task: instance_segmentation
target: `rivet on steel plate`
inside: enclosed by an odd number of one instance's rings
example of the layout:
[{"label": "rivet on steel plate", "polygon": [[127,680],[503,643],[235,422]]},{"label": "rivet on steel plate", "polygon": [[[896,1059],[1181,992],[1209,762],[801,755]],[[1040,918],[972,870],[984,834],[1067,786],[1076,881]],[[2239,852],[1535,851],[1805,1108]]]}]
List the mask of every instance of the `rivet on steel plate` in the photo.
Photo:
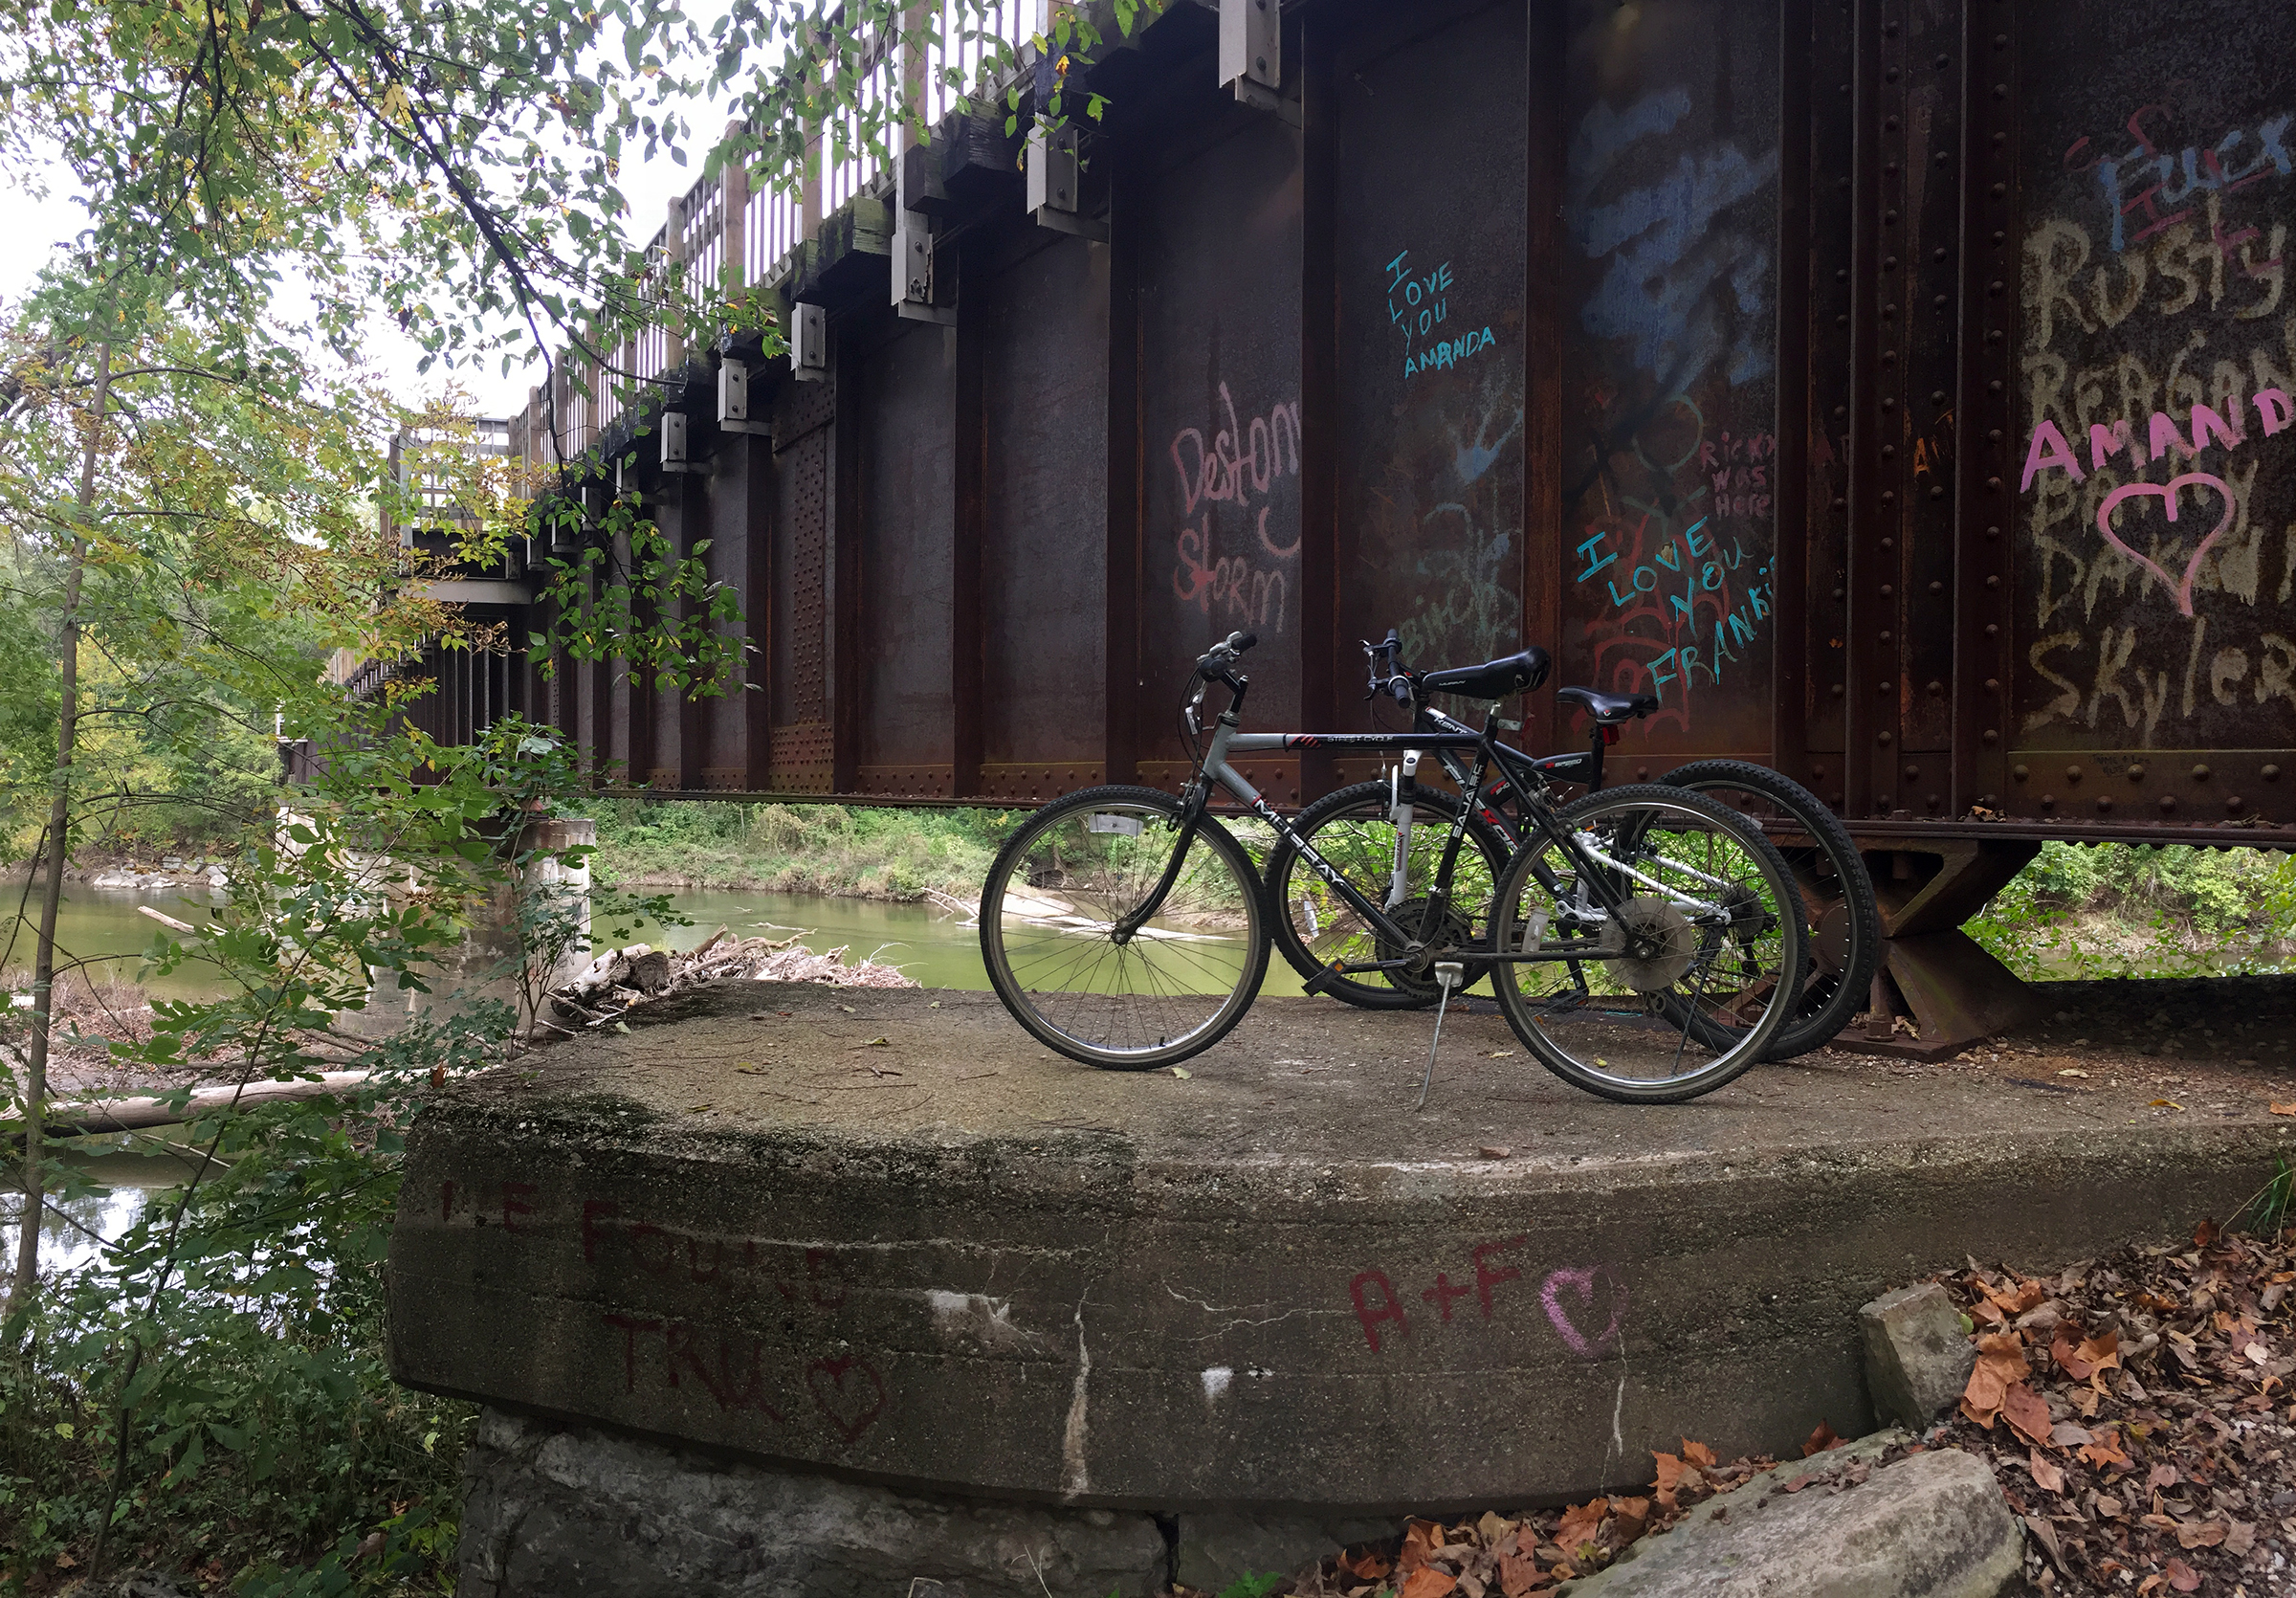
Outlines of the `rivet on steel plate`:
[{"label": "rivet on steel plate", "polygon": [[2157,800],[2158,809],[2164,812],[2172,811],[2176,808],[2177,800],[2174,795],[2164,795]]},{"label": "rivet on steel plate", "polygon": [[1893,743],[1893,735],[1888,731],[1882,731],[1877,736],[1877,741],[1885,746]]},{"label": "rivet on steel plate", "polygon": [[2191,775],[2196,780],[2207,780],[2211,774],[2210,767],[2204,764],[2196,764],[2192,768]]},{"label": "rivet on steel plate", "polygon": [[1945,686],[1942,680],[1932,679],[1927,686],[1927,692],[1933,696],[1940,695],[1944,692]]},{"label": "rivet on steel plate", "polygon": [[1998,740],[1998,729],[1985,729],[1981,735],[1981,740],[1985,744],[1990,745],[1997,744]]},{"label": "rivet on steel plate", "polygon": [[2099,795],[2095,802],[2095,807],[2099,812],[2108,812],[2114,808],[2114,799],[2109,795]]},{"label": "rivet on steel plate", "polygon": [[2027,780],[2029,776],[2028,767],[2021,764],[2013,767],[2011,773],[2014,780],[2021,782]]},{"label": "rivet on steel plate", "polygon": [[2083,776],[2083,771],[2081,766],[2077,765],[2071,765],[2066,767],[2065,776],[2068,782],[2077,783],[2081,781]]},{"label": "rivet on steel plate", "polygon": [[2276,781],[2280,773],[2280,768],[2277,765],[2267,764],[2261,768],[2261,775],[2264,781]]},{"label": "rivet on steel plate", "polygon": [[1998,589],[2000,586],[2000,578],[1997,575],[1988,575],[1985,586],[1989,589]]},{"label": "rivet on steel plate", "polygon": [[2225,806],[2228,812],[2237,813],[2244,809],[2244,800],[2237,795],[2226,799]]},{"label": "rivet on steel plate", "polygon": [[2042,795],[2040,802],[2043,808],[2053,808],[2056,803],[2056,796],[2052,793]]},{"label": "rivet on steel plate", "polygon": [[1991,540],[1997,540],[2000,537],[2001,529],[1997,525],[1988,525],[1985,529],[1985,537]]}]

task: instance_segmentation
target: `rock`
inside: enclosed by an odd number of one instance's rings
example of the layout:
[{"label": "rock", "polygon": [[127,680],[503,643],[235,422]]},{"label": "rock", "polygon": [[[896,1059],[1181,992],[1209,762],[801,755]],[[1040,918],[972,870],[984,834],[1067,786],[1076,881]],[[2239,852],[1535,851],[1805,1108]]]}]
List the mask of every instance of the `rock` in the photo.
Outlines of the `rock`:
[{"label": "rock", "polygon": [[1932,1282],[1890,1292],[1860,1308],[1859,1315],[1867,1384],[1877,1415],[1918,1431],[1925,1428],[1962,1394],[1976,1362],[1976,1350],[1963,1327],[1961,1316],[1942,1287]]},{"label": "rock", "polygon": [[1396,1536],[1400,1525],[1395,1520],[1355,1520],[1296,1514],[1289,1516],[1217,1512],[1178,1515],[1177,1584],[1208,1592],[1223,1592],[1250,1576],[1292,1576],[1335,1549]]},{"label": "rock", "polygon": [[190,1598],[187,1589],[174,1579],[155,1568],[124,1573],[99,1581],[86,1581],[65,1590],[68,1598]]},{"label": "rock", "polygon": [[648,950],[631,961],[627,981],[650,997],[658,994],[669,987],[673,976],[672,957],[667,950]]},{"label": "rock", "polygon": [[902,1494],[892,1489],[720,1459],[608,1432],[523,1418],[489,1409],[466,1457],[457,1598],[886,1598],[912,1593],[948,1598],[1042,1598],[1042,1593],[1143,1598],[1163,1587],[1169,1553],[1152,1516]]},{"label": "rock", "polygon": [[[1907,1441],[1907,1433],[1890,1431],[1811,1459],[1786,1462],[1703,1504],[1673,1529],[1632,1544],[1610,1568],[1556,1589],[1557,1598],[1671,1598],[1688,1592],[1710,1598],[1993,1598],[2020,1585],[2024,1537],[1988,1466],[1970,1454],[1946,1448],[1919,1454],[1877,1469],[1871,1465],[1888,1444]],[[1804,1476],[1814,1478],[1791,1494],[1782,1490]]]}]

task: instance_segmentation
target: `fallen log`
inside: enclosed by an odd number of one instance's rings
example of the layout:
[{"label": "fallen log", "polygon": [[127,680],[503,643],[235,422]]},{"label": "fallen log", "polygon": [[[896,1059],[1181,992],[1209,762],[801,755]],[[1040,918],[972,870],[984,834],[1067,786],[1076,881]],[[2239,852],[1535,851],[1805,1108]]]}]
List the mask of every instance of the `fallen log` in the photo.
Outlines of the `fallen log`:
[{"label": "fallen log", "polygon": [[[322,1097],[360,1085],[373,1074],[366,1072],[325,1072],[316,1080],[258,1080],[240,1087],[214,1087],[196,1090],[180,1111],[172,1107],[168,1099],[154,1096],[54,1103],[48,1106],[45,1122],[50,1137],[86,1136],[179,1124],[226,1108]],[[20,1128],[11,1134],[20,1139]]]}]

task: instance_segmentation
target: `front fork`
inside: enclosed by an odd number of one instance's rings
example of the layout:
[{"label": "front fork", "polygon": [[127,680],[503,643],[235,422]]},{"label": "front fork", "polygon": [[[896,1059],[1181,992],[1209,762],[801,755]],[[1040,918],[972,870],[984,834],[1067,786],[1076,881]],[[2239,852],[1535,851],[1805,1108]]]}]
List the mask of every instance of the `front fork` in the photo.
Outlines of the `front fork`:
[{"label": "front fork", "polygon": [[1218,717],[1205,759],[1183,793],[1180,834],[1161,876],[1153,890],[1135,910],[1117,921],[1112,930],[1112,940],[1122,946],[1157,914],[1177,883],[1199,825],[1209,807],[1212,783],[1207,773],[1225,765],[1226,749],[1241,721],[1232,707]]}]

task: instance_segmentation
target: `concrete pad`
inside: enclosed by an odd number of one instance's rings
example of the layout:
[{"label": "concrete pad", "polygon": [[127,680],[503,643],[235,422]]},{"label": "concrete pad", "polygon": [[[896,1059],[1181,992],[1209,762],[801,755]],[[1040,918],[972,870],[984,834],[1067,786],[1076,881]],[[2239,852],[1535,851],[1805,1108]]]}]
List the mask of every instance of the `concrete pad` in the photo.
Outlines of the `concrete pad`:
[{"label": "concrete pad", "polygon": [[414,1124],[389,1270],[394,1372],[408,1385],[878,1482],[1165,1513],[1286,1509],[1375,1514],[1551,1501],[1649,1480],[1648,1450],[1698,1436],[1723,1454],[1790,1452],[1821,1419],[1849,1434],[1870,1428],[1855,1314],[1875,1294],[1976,1255],[2039,1268],[2232,1216],[2290,1140],[2257,1097],[2209,1119],[2144,1108],[2141,1093],[1842,1059],[1763,1069],[1692,1105],[1630,1109],[1587,1098],[1534,1067],[1495,1014],[1454,1015],[1427,1113],[1409,1113],[1431,1018],[1358,1012],[1322,1000],[1268,1000],[1187,1077],[1103,1073],[1048,1055],[985,995],[738,985],[664,1003],[631,1032],[566,1045],[448,1093]]}]

